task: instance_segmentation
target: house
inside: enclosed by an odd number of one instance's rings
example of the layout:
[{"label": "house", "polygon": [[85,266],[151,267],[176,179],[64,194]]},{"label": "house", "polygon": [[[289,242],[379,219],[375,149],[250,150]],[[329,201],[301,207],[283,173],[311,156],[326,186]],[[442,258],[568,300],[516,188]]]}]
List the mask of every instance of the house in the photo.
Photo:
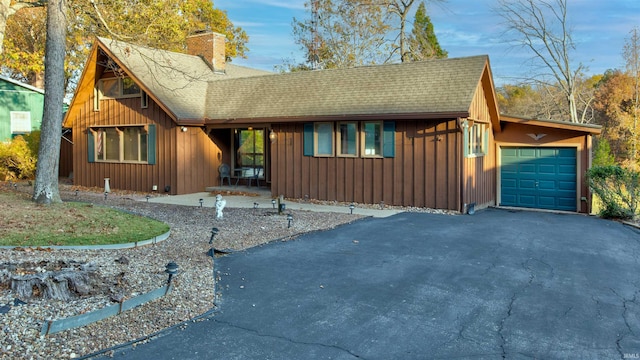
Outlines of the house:
[{"label": "house", "polygon": [[107,177],[112,188],[180,194],[196,192],[221,184],[217,168],[222,164],[230,165],[235,179],[256,173],[274,196],[449,209],[463,212],[493,205],[518,206],[590,212],[590,194],[583,174],[590,167],[591,136],[600,132],[599,127],[500,116],[488,56],[478,56],[397,64],[279,74],[266,73],[224,63],[224,36],[209,32],[188,37],[188,54],[169,52],[102,38],[97,38],[64,123],[73,130],[75,183],[85,186],[100,186]]},{"label": "house", "polygon": [[39,130],[42,121],[44,100],[44,92],[43,90],[0,75],[0,141],[10,141],[13,137],[30,133],[35,130]]}]

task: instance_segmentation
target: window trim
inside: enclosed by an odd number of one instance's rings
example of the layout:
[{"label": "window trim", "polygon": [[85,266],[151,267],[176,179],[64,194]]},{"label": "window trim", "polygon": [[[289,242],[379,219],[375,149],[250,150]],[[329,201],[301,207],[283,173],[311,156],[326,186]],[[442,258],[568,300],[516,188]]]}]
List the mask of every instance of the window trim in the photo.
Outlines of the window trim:
[{"label": "window trim", "polygon": [[[336,141],[335,139],[336,147],[336,157],[342,157],[355,158],[359,157],[360,132],[359,123],[358,121],[342,121],[337,123],[337,128],[335,132],[336,136]],[[342,133],[341,129],[341,125],[345,124],[351,124],[355,125],[355,153],[342,153],[342,141],[341,137]]]},{"label": "window trim", "polygon": [[467,123],[465,127],[465,144],[464,142],[465,149],[465,154],[467,158],[476,157],[482,157],[487,155],[487,138],[488,134],[487,130],[488,128],[486,123],[480,122],[474,122],[470,125]]},{"label": "window trim", "polygon": [[[12,135],[16,135],[27,134],[31,133],[33,129],[32,120],[30,111],[9,111],[10,125],[10,131]],[[20,125],[27,125],[23,126]]]},{"label": "window trim", "polygon": [[[98,84],[99,100],[106,99],[112,99],[133,98],[142,96],[143,91],[140,87],[131,77],[126,76],[124,77],[108,77],[102,78],[98,80]],[[104,82],[108,80],[113,80],[117,80],[118,88],[118,94],[114,96],[110,96],[105,94],[104,89]],[[124,94],[124,87],[123,83],[125,79],[129,79],[139,88],[139,92],[135,94]]]},{"label": "window trim", "polygon": [[[89,142],[88,146],[89,156],[89,162],[104,163],[140,164],[155,164],[155,156],[150,155],[153,150],[155,153],[155,139],[151,140],[151,125],[119,125],[117,126],[93,126],[89,128]],[[103,158],[99,158],[98,143],[96,140],[100,131],[107,128],[110,129],[115,129],[118,135],[118,160],[112,159],[106,159],[106,152],[103,152]],[[144,160],[125,160],[125,128],[137,128],[141,131],[137,133],[138,138],[137,141],[137,151],[138,159],[141,159],[142,146],[142,135],[146,135],[147,158]]]}]

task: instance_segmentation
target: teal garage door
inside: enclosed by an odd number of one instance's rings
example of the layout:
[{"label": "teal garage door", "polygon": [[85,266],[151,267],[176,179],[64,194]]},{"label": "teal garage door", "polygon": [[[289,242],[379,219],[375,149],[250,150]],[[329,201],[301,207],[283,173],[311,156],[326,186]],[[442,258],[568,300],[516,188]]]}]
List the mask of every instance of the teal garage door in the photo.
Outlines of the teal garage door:
[{"label": "teal garage door", "polygon": [[502,147],[501,152],[501,206],[507,206],[576,211],[576,176],[577,172],[575,148],[510,147]]}]

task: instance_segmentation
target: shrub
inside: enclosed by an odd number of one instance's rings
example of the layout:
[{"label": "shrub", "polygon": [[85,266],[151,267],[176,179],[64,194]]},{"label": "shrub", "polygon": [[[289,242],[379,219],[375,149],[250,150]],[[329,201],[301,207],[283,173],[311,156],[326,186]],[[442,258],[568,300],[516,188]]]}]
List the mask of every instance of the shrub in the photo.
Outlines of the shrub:
[{"label": "shrub", "polygon": [[36,168],[36,158],[31,152],[27,143],[22,136],[17,136],[9,143],[0,143],[0,179],[7,180],[30,179],[34,177]]},{"label": "shrub", "polygon": [[636,214],[640,197],[640,172],[614,165],[607,166],[593,166],[587,173],[587,177],[591,190],[598,196],[602,203],[602,208],[599,215],[606,218],[632,219]]},{"label": "shrub", "polygon": [[593,158],[593,166],[607,166],[616,164],[614,156],[611,152],[610,144],[606,138],[601,138],[597,141],[597,145],[595,147]]}]

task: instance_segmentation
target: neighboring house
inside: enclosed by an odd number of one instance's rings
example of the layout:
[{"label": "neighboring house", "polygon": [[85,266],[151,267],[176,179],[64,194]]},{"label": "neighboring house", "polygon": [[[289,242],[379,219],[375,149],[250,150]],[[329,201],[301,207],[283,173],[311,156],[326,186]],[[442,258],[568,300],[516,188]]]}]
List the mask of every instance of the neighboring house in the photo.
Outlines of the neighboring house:
[{"label": "neighboring house", "polygon": [[44,94],[43,90],[0,75],[0,141],[9,141],[14,137],[18,135],[23,135],[40,129],[43,114]]},{"label": "neighboring house", "polygon": [[113,188],[179,194],[202,191],[207,187],[220,185],[218,165],[229,164],[235,177],[257,174],[276,196],[350,202],[437,208],[464,211],[495,205],[532,207],[589,212],[591,197],[583,174],[590,166],[591,136],[600,132],[600,127],[500,117],[488,57],[484,56],[341,69],[270,74],[224,63],[224,37],[211,33],[204,33],[188,38],[189,55],[152,49],[102,38],[96,40],[64,124],[73,129],[75,183],[82,186],[102,186],[105,177]]}]

